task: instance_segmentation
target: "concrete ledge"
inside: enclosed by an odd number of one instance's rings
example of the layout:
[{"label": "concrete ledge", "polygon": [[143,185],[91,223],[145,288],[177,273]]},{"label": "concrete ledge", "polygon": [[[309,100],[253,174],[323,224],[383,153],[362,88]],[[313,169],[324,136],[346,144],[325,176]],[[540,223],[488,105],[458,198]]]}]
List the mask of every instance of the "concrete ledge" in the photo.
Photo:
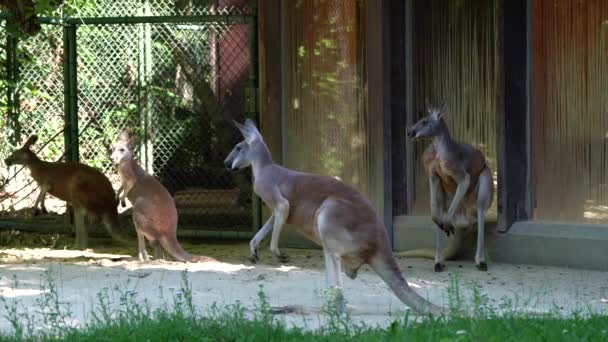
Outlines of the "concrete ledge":
[{"label": "concrete ledge", "polygon": [[[608,226],[600,225],[549,222],[545,221],[527,221],[515,223],[507,233],[496,233],[496,222],[488,222],[486,238],[487,244],[486,252],[490,262],[499,262],[544,265],[601,270],[608,271]],[[430,218],[425,216],[399,216],[394,218],[394,244],[396,252],[419,248],[434,248],[435,232],[435,227]],[[472,260],[475,242],[468,240],[467,245],[463,252],[462,259]]]}]

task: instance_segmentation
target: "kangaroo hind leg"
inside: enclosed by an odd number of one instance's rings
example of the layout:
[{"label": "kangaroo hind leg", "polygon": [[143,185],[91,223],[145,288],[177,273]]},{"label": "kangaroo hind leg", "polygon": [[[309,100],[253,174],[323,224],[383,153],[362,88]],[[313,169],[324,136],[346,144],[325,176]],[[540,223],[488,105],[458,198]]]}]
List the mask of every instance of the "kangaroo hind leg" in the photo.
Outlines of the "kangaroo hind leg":
[{"label": "kangaroo hind leg", "polygon": [[485,259],[485,217],[492,200],[492,193],[493,181],[491,171],[487,168],[479,175],[479,187],[477,197],[477,222],[478,226],[477,233],[477,248],[475,258],[475,262],[479,270],[483,271],[487,271],[487,265]]},{"label": "kangaroo hind leg", "polygon": [[347,205],[339,200],[328,199],[322,205],[317,212],[316,221],[317,228],[323,250],[327,275],[327,283],[330,293],[330,305],[334,306],[340,313],[345,312],[346,307],[344,298],[342,292],[343,281],[342,276],[342,261],[346,267],[347,275],[351,278],[356,277],[357,270],[362,264],[352,255],[356,255],[360,248],[355,239],[347,228],[350,223],[348,218],[353,216]]},{"label": "kangaroo hind leg", "polygon": [[149,260],[149,258],[146,250],[145,239],[144,234],[140,232],[140,231],[136,229],[138,242],[138,258],[140,262],[144,262]]}]

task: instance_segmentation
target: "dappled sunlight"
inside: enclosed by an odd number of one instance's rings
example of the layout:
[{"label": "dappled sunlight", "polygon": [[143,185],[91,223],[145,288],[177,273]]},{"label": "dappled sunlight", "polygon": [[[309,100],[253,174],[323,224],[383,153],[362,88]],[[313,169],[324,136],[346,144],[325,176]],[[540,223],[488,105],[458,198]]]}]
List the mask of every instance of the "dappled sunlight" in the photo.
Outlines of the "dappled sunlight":
[{"label": "dappled sunlight", "polygon": [[91,250],[61,250],[45,248],[33,248],[35,249],[26,248],[24,249],[4,249],[0,250],[0,254],[15,256],[27,260],[39,260],[47,258],[56,258],[61,259],[80,258],[107,259],[127,259],[132,257],[130,255],[118,254],[96,253]]},{"label": "dappled sunlight", "polygon": [[18,265],[7,264],[3,265],[0,265],[0,269],[3,269],[13,271],[34,272],[38,272],[45,271],[45,269],[41,267],[32,266],[30,265],[24,266]]},{"label": "dappled sunlight", "polygon": [[588,220],[597,221],[603,220],[604,221],[608,220],[608,206],[606,205],[597,204],[596,201],[586,200],[584,208],[584,219]]},{"label": "dappled sunlight", "polygon": [[247,266],[243,264],[233,264],[221,262],[184,263],[176,262],[151,262],[147,263],[129,262],[124,265],[126,269],[131,271],[135,270],[152,269],[161,269],[175,271],[182,271],[186,270],[190,272],[206,271],[226,273],[233,273],[241,270],[252,269],[255,267],[251,266]]},{"label": "dappled sunlight", "polygon": [[282,265],[279,267],[274,269],[276,270],[284,272],[288,272],[295,269],[299,269],[299,267],[293,266],[288,266]]},{"label": "dappled sunlight", "polygon": [[5,298],[14,298],[28,296],[37,296],[48,292],[48,290],[34,289],[25,289],[13,288],[9,286],[0,286],[0,295]]}]

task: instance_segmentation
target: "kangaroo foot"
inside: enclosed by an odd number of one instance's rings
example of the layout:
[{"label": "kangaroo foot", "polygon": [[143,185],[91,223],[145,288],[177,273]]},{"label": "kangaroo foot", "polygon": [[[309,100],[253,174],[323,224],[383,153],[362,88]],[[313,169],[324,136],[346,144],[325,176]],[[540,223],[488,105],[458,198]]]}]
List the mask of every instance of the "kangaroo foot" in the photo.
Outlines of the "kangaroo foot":
[{"label": "kangaroo foot", "polygon": [[453,225],[449,224],[444,224],[441,228],[445,233],[448,237],[452,234],[455,234],[455,229]]},{"label": "kangaroo foot", "polygon": [[289,255],[282,253],[281,254],[275,255],[280,262],[282,263],[286,263],[290,261]]},{"label": "kangaroo foot", "polygon": [[251,251],[249,256],[248,259],[251,263],[257,263],[257,261],[259,261],[258,251],[259,250],[255,249]]},{"label": "kangaroo foot", "polygon": [[434,272],[435,272],[439,273],[444,271],[445,267],[445,265],[441,263],[437,263],[439,262],[435,263],[434,268]]},{"label": "kangaroo foot", "polygon": [[477,266],[478,270],[483,271],[487,271],[487,266],[486,262],[480,262]]}]

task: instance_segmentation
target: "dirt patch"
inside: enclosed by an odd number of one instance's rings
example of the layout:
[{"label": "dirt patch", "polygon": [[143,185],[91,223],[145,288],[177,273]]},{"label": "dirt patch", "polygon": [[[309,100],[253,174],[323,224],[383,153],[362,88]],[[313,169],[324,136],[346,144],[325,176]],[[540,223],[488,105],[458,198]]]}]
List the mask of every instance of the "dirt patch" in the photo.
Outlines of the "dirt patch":
[{"label": "dirt patch", "polygon": [[[325,286],[322,253],[318,250],[285,249],[292,261],[283,265],[270,255],[266,246],[261,251],[261,262],[255,265],[247,262],[248,246],[246,242],[209,241],[205,242],[184,242],[183,247],[190,253],[214,257],[222,262],[196,263],[185,263],[154,261],[143,264],[130,258],[137,252],[135,246],[115,247],[102,240],[95,242],[90,250],[78,251],[59,245],[54,248],[0,249],[0,289],[4,295],[21,301],[21,306],[35,312],[36,298],[41,295],[40,287],[44,279],[45,271],[50,270],[55,275],[62,300],[70,305],[76,323],[88,321],[97,304],[97,294],[105,290],[132,291],[140,301],[146,299],[152,307],[161,306],[179,290],[183,270],[187,270],[192,285],[193,299],[196,306],[203,311],[215,303],[221,305],[233,304],[237,301],[251,309],[257,302],[257,295],[261,284],[272,306],[299,305],[316,308],[321,307],[323,300],[322,292]],[[412,260],[400,259],[399,264],[405,276],[417,292],[438,304],[447,304],[447,289],[455,273],[466,298],[470,298],[471,289],[475,286],[491,306],[498,308],[509,306],[522,310],[541,313],[555,310],[567,314],[579,309],[608,313],[608,273],[604,272],[524,265],[490,264],[488,272],[479,272],[470,261],[447,262],[447,272],[439,274],[432,272],[432,262],[428,260]],[[402,316],[406,308],[368,267],[364,267],[356,280],[345,279],[344,294],[351,308],[353,321],[385,325]],[[324,318],[316,312],[309,315],[287,315],[281,317],[289,323],[314,329]],[[0,317],[0,329],[9,329],[9,324],[5,317]],[[13,275],[19,279],[19,288],[12,289]]]}]

